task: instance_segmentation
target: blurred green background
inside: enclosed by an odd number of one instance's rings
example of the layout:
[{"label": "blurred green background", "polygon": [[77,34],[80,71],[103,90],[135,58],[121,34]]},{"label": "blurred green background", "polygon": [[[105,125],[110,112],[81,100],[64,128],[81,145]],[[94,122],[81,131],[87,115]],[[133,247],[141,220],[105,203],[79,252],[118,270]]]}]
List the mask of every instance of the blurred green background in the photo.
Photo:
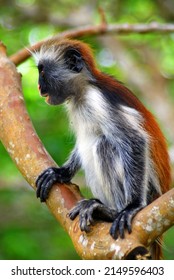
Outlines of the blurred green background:
[{"label": "blurred green background", "polygon": [[[106,0],[102,1],[90,0],[57,0],[53,1],[39,0],[0,0],[0,39],[6,45],[9,56],[25,46],[31,45],[42,39],[67,29],[100,23],[100,17],[98,11],[99,5],[104,10],[108,23],[149,23],[155,21],[162,23],[174,22],[174,0],[145,0]],[[113,75],[126,84],[144,103],[156,116],[168,141],[172,167],[174,160],[174,79],[174,34],[158,34],[141,35],[135,34],[120,36],[110,35],[82,38],[93,47],[98,65],[103,71]],[[1,143],[0,145],[0,259],[79,259],[68,236],[55,220],[44,205],[37,200],[34,192],[25,181],[11,160]],[[65,161],[74,143],[74,139],[69,130],[67,118],[63,106],[55,107],[48,106],[39,95],[37,88],[37,70],[33,60],[29,59],[18,67],[23,76],[23,90],[28,111],[37,132],[49,152],[59,165]],[[165,234],[164,253],[166,259],[174,259],[174,227]],[[85,186],[83,174],[79,173],[73,180],[81,186]]]}]

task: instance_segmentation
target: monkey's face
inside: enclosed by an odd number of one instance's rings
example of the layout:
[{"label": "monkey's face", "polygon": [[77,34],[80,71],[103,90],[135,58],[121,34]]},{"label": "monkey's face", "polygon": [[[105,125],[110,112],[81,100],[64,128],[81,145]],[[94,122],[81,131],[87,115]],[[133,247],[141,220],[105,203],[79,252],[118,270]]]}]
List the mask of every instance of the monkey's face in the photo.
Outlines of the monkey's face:
[{"label": "monkey's face", "polygon": [[78,91],[79,85],[79,80],[82,80],[83,74],[81,73],[84,67],[84,62],[80,53],[75,49],[71,47],[65,49],[60,47],[53,46],[49,48],[42,48],[37,58],[38,62],[39,79],[38,83],[41,96],[46,97],[46,102],[52,105],[56,105],[60,104],[73,97],[77,93],[74,91]]}]

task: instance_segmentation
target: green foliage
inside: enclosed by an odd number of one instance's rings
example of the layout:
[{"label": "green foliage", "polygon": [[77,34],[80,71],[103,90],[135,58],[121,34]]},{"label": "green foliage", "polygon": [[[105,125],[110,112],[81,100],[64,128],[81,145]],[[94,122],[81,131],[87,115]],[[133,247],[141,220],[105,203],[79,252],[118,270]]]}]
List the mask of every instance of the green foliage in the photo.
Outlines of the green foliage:
[{"label": "green foliage", "polygon": [[[100,22],[98,11],[99,6],[104,9],[108,23],[148,23],[153,21],[166,22],[173,20],[171,12],[162,4],[166,1],[116,0],[87,0],[50,1],[32,0],[0,1],[0,38],[7,47],[8,54],[12,54],[22,48],[74,25],[81,26],[81,21],[85,19],[87,24]],[[0,143],[1,166],[0,176],[0,259],[74,259],[78,258],[68,236],[53,218],[44,205],[40,205],[33,192],[26,185],[22,177],[2,145]],[[70,132],[67,118],[63,106],[56,107],[48,106],[37,90],[37,69],[33,60],[30,59],[18,67],[18,71],[22,73],[23,92],[29,114],[36,130],[46,148],[60,166],[66,159],[74,143],[74,139]],[[144,50],[150,52],[161,74],[166,80],[166,88],[172,100],[174,96],[174,61],[173,57],[174,43],[174,35],[149,34],[145,35],[132,34],[117,37],[126,50],[125,55],[129,55],[139,68],[145,70],[145,76],[152,74],[155,70],[149,66]],[[125,74],[124,68],[120,68],[120,62],[113,55],[107,47],[103,47],[99,37],[87,38],[83,39],[92,45],[100,69],[132,86],[142,99],[144,98],[129,78]],[[173,227],[165,237],[165,245],[171,249],[165,251],[165,258],[174,259],[174,250],[172,237],[174,233]],[[87,9],[88,12],[84,13],[82,9]]]},{"label": "green foliage", "polygon": [[0,190],[0,196],[1,200],[0,207],[0,213],[4,213],[0,217],[0,223],[1,227],[0,234],[0,259],[71,259],[77,259],[79,258],[74,249],[71,240],[61,227],[57,223],[57,222],[48,211],[48,210],[44,204],[40,205],[36,199],[34,199],[34,192],[29,190],[26,191],[24,187],[23,189],[14,190],[8,189],[4,190]]}]

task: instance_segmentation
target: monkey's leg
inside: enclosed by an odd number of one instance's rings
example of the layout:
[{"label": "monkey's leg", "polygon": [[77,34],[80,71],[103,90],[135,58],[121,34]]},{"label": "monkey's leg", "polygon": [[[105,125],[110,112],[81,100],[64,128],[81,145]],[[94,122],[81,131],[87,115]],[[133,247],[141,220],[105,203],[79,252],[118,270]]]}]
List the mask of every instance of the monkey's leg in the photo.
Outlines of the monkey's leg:
[{"label": "monkey's leg", "polygon": [[131,223],[133,218],[143,207],[144,206],[132,205],[132,204],[128,206],[123,210],[119,213],[115,212],[117,211],[106,206],[99,201],[101,200],[95,199],[85,199],[80,201],[79,201],[75,207],[70,211],[69,215],[70,219],[74,220],[79,214],[80,227],[82,231],[88,232],[90,231],[90,227],[89,226],[93,224],[95,220],[101,220],[109,222],[113,222],[110,231],[111,236],[116,240],[119,236],[124,239],[124,232],[127,228],[128,233],[131,233]]},{"label": "monkey's leg", "polygon": [[77,215],[79,215],[80,225],[81,230],[87,232],[91,231],[89,226],[93,224],[94,224],[95,219],[100,220],[98,219],[110,222],[114,221],[114,220],[116,216],[116,212],[115,210],[105,206],[100,200],[96,199],[85,199],[80,201],[79,201],[75,207],[70,211],[69,215],[70,219],[74,220],[75,219]]}]

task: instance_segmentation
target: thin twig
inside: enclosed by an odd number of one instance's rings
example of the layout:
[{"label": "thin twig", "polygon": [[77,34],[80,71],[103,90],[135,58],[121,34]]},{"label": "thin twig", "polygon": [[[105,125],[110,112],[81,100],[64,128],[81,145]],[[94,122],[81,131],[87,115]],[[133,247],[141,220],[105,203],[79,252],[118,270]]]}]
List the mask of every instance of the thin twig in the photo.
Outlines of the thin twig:
[{"label": "thin twig", "polygon": [[[79,38],[85,36],[90,36],[107,34],[111,34],[111,33],[123,35],[128,34],[133,34],[138,33],[136,34],[158,33],[165,33],[165,34],[174,32],[174,24],[162,24],[154,22],[149,24],[126,24],[128,23],[122,24],[103,24],[103,22],[99,25],[95,25],[78,28],[71,29],[64,32],[62,32],[54,36],[53,38],[58,39],[65,38],[63,37],[75,38]],[[16,53],[11,56],[10,59],[15,63],[13,64],[18,65],[23,62],[29,57],[31,56],[30,50],[31,51],[35,51],[39,50],[41,46],[46,40],[44,40],[39,42],[34,45],[20,50]]]}]

